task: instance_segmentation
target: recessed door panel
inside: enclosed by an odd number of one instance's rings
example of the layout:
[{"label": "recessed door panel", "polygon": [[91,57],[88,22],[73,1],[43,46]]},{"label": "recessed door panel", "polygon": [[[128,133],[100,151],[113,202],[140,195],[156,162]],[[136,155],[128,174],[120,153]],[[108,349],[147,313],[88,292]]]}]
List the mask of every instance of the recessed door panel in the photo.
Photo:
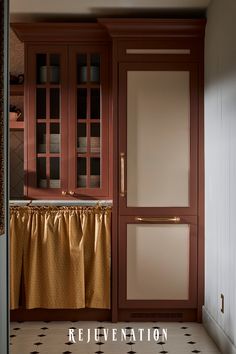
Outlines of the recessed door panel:
[{"label": "recessed door panel", "polygon": [[187,207],[189,203],[190,140],[190,126],[189,71],[151,71],[127,71],[127,207]]},{"label": "recessed door panel", "polygon": [[184,224],[178,225],[173,225],[159,224],[155,225],[143,224],[127,224],[127,300],[187,300],[189,297],[189,264],[190,242],[189,226]]}]

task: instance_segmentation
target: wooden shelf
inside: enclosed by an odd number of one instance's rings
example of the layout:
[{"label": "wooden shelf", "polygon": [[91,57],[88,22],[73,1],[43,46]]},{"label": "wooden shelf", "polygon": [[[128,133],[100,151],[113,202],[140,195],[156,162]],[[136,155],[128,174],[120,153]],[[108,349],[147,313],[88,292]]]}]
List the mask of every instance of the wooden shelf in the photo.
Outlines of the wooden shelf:
[{"label": "wooden shelf", "polygon": [[24,121],[10,121],[10,130],[24,130]]},{"label": "wooden shelf", "polygon": [[22,84],[17,84],[13,85],[14,84],[10,85],[10,95],[13,96],[23,96],[24,94],[24,85]]}]

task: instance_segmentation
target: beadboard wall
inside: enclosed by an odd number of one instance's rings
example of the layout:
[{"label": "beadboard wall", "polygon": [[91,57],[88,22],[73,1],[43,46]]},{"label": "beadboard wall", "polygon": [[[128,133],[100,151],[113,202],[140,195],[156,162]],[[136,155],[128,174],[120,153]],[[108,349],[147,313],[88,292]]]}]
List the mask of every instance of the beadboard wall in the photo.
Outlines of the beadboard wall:
[{"label": "beadboard wall", "polygon": [[[236,335],[236,47],[235,43],[236,23],[235,17],[236,11],[236,0],[213,0],[208,10],[205,52],[205,297],[204,318],[207,327],[221,346],[222,352],[229,354],[235,353]],[[221,294],[224,294],[224,313],[221,312]],[[221,338],[225,338],[224,343]]]}]

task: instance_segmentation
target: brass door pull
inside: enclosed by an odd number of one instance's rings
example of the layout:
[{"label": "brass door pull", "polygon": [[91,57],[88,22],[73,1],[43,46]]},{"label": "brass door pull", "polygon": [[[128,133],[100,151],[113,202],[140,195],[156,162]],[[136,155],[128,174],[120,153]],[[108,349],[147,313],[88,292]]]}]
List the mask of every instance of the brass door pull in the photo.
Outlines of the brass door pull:
[{"label": "brass door pull", "polygon": [[180,222],[180,217],[176,217],[176,216],[174,217],[135,217],[135,221],[146,222],[173,222],[177,223]]},{"label": "brass door pull", "polygon": [[124,153],[120,153],[120,196],[123,197],[125,196],[125,155]]},{"label": "brass door pull", "polygon": [[67,195],[67,191],[62,190],[64,191],[61,192],[62,196],[66,196]]},{"label": "brass door pull", "polygon": [[72,197],[73,196],[75,195],[75,192],[70,190],[69,193]]}]

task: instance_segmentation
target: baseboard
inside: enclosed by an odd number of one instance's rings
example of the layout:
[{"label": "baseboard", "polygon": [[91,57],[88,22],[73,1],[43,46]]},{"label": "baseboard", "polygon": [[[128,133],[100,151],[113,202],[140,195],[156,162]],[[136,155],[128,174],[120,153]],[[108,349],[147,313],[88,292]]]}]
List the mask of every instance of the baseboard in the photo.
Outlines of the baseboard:
[{"label": "baseboard", "polygon": [[225,333],[223,330],[209,313],[206,309],[207,308],[203,307],[203,324],[208,333],[212,338],[223,354],[236,354],[236,348],[235,346],[230,339]]},{"label": "baseboard", "polygon": [[14,322],[15,321],[111,321],[111,310],[101,309],[96,309],[86,308],[84,309],[33,309],[29,310],[25,309],[18,309],[10,311],[10,320]]}]

